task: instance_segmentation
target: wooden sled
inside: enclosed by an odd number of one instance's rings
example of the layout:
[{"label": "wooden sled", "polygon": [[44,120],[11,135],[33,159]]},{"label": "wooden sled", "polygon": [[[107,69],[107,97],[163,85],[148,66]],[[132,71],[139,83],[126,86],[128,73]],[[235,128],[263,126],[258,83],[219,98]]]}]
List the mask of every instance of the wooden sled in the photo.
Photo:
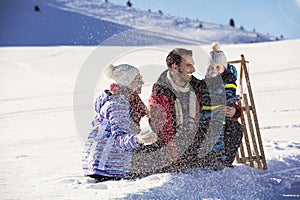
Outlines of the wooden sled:
[{"label": "wooden sled", "polygon": [[[240,95],[241,99],[238,103],[241,107],[243,111],[241,116],[239,120],[243,127],[244,136],[243,137],[243,141],[236,156],[236,163],[243,163],[259,169],[267,170],[267,166],[259,127],[255,105],[249,77],[248,70],[246,64],[249,61],[245,61],[244,55],[241,55],[241,60],[227,62],[230,64],[240,64],[239,76],[239,80],[238,85],[240,90],[236,93]],[[242,85],[246,83],[246,86]]]}]

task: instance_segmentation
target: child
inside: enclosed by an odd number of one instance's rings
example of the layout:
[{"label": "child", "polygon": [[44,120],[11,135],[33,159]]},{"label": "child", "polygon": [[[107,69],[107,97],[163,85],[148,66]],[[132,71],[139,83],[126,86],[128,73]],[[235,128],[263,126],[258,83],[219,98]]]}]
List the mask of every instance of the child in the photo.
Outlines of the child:
[{"label": "child", "polygon": [[111,180],[119,180],[126,177],[131,171],[132,151],[145,145],[150,144],[156,141],[156,134],[150,131],[140,131],[140,121],[147,113],[146,107],[139,96],[142,86],[144,83],[141,75],[139,71],[136,67],[126,64],[122,64],[117,66],[109,65],[105,71],[105,75],[115,81],[111,85],[109,90],[105,90],[96,100],[95,106],[96,116],[92,123],[93,128],[89,135],[85,144],[82,160],[82,165],[85,175],[93,178],[100,182]]},{"label": "child", "polygon": [[[209,153],[204,156],[198,153],[198,157],[203,161],[203,167],[208,167],[214,169],[221,169],[225,166],[231,166],[240,143],[242,135],[242,129],[240,124],[234,120],[236,116],[231,117],[225,116],[220,111],[223,106],[235,107],[237,109],[235,102],[239,99],[236,95],[236,88],[237,72],[234,66],[227,64],[227,60],[224,52],[220,50],[220,44],[215,41],[212,45],[213,51],[209,52],[211,58],[210,62],[201,92],[201,101],[200,126],[201,132],[205,134],[202,144],[208,144],[208,147],[202,147],[205,148],[209,148],[213,146]],[[234,136],[231,132],[232,130],[232,126],[236,126],[233,128],[239,133]],[[233,136],[236,139],[232,140]],[[236,112],[238,115],[240,112]]]}]

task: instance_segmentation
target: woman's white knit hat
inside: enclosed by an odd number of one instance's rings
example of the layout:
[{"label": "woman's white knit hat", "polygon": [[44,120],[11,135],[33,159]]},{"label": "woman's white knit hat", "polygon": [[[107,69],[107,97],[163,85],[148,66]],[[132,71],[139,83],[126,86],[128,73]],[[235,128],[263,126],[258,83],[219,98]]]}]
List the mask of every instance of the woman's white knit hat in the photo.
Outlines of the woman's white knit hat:
[{"label": "woman's white knit hat", "polygon": [[104,72],[105,76],[110,79],[112,79],[116,82],[115,83],[125,86],[128,86],[135,78],[140,72],[137,68],[131,65],[127,64],[122,64],[114,66],[112,65],[107,66]]},{"label": "woman's white knit hat", "polygon": [[220,44],[218,42],[214,42],[211,44],[212,50],[210,53],[210,64],[220,64],[224,66],[226,69],[227,67],[227,59],[223,51],[220,50]]}]

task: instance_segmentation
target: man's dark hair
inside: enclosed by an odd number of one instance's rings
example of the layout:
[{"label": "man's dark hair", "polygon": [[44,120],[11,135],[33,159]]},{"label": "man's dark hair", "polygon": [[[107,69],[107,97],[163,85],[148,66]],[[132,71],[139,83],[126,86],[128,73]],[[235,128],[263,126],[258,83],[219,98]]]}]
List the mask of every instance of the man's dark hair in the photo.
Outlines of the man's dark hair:
[{"label": "man's dark hair", "polygon": [[166,62],[169,69],[172,65],[173,64],[175,64],[179,66],[180,65],[182,60],[181,58],[183,55],[187,55],[192,56],[192,51],[190,50],[185,49],[181,48],[176,48],[172,50],[168,55],[166,59]]}]

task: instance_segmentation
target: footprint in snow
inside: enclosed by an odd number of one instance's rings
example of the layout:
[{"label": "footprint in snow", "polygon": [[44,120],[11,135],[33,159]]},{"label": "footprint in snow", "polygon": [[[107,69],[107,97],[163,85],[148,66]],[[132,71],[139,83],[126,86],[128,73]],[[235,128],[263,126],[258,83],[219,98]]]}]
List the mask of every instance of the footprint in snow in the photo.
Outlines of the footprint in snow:
[{"label": "footprint in snow", "polygon": [[97,183],[99,184],[90,185],[86,188],[93,189],[100,189],[105,190],[103,189],[108,189],[107,185],[103,183]]}]

